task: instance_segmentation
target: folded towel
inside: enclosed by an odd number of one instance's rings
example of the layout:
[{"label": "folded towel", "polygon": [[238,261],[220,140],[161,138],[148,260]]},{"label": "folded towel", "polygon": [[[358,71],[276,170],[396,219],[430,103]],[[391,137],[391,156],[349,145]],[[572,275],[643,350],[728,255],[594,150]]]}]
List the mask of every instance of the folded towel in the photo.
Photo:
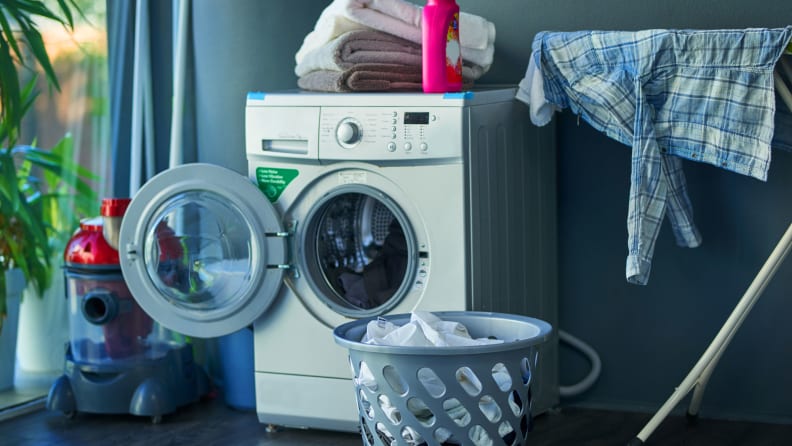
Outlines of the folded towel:
[{"label": "folded towel", "polygon": [[312,71],[321,70],[335,70],[340,71],[350,68],[357,63],[383,63],[407,65],[420,67],[422,62],[421,46],[395,36],[377,31],[364,29],[347,32],[328,43],[306,54],[302,61],[295,68],[296,76],[302,76]]},{"label": "folded towel", "polygon": [[[396,64],[414,67],[419,72],[422,64],[421,49],[420,45],[383,32],[367,29],[348,31],[330,42],[309,52],[295,68],[295,75],[301,77],[313,71],[323,70],[340,71],[346,70],[359,63],[376,64]],[[471,82],[481,77],[485,69],[466,60],[463,64],[463,79]]]},{"label": "folded towel", "polygon": [[[382,30],[417,43],[421,42],[422,7],[403,0],[335,0],[336,3],[342,4],[347,17],[351,20],[374,28]],[[481,17],[464,12],[460,12],[460,29],[464,30],[464,34],[460,34],[460,46],[475,49],[484,49],[493,44],[495,39],[495,28],[492,23]]]},{"label": "folded towel", "polygon": [[[295,55],[296,63],[300,63],[307,53],[326,44],[345,32],[353,30],[355,26],[368,27],[394,35],[419,44],[423,41],[421,35],[422,7],[402,0],[334,0],[321,14],[314,28],[305,38],[302,46]],[[483,67],[485,72],[490,68],[494,55],[495,25],[480,16],[460,12],[460,41],[463,59]]]},{"label": "folded towel", "polygon": [[301,89],[308,90],[334,92],[392,91],[422,91],[422,75],[421,68],[417,67],[394,64],[355,64],[350,68],[342,71],[332,70],[318,70],[307,73],[298,79],[298,85]]}]

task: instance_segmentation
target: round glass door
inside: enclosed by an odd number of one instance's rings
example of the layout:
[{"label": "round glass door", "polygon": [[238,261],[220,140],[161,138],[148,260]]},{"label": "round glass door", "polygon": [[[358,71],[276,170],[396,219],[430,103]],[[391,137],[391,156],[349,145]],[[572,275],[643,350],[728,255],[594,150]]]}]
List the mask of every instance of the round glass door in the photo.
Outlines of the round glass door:
[{"label": "round glass door", "polygon": [[393,201],[383,194],[369,187],[358,185],[349,185],[335,190],[314,206],[307,218],[306,226],[302,232],[303,266],[307,273],[309,283],[320,299],[337,312],[345,316],[360,317],[384,313],[399,303],[413,283],[418,257],[418,252],[415,234],[404,213]]},{"label": "round glass door", "polygon": [[133,199],[123,219],[120,238],[121,264],[125,279],[135,299],[150,316],[171,330],[196,337],[212,337],[234,332],[252,323],[272,302],[279,286],[285,260],[285,243],[275,211],[262,193],[246,178],[230,170],[216,166],[193,164],[166,171],[145,184]]}]

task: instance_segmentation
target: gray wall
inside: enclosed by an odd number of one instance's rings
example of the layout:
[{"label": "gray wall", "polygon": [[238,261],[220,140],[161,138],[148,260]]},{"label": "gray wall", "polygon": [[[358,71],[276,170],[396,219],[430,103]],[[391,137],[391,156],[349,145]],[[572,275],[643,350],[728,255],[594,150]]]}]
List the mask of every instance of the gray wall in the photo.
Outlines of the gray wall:
[{"label": "gray wall", "polygon": [[199,160],[225,166],[246,174],[247,168],[244,152],[244,106],[247,93],[251,91],[272,91],[297,88],[294,56],[307,33],[312,30],[316,20],[328,2],[315,0],[286,1],[282,0],[235,0],[228,2],[213,0],[194,0],[193,5],[193,36],[195,57],[196,115]]},{"label": "gray wall", "polygon": [[[560,327],[596,347],[603,361],[603,374],[590,391],[565,403],[601,407],[652,411],[670,395],[717,331],[792,218],[792,153],[775,151],[767,184],[697,163],[685,163],[691,197],[705,244],[697,249],[677,248],[667,227],[660,232],[650,284],[644,287],[625,284],[627,198],[629,183],[629,148],[606,138],[566,112],[558,115]],[[290,1],[237,0],[221,4],[212,0],[195,0],[194,10],[198,159],[245,171],[243,109],[246,91],[296,88],[293,56],[327,2],[314,0]],[[660,2],[625,0],[584,1],[458,0],[462,10],[488,17],[497,27],[495,65],[481,83],[517,83],[523,77],[533,36],[539,30],[782,27],[792,21],[792,3],[786,0],[668,0]],[[792,318],[792,260],[786,262],[737,335],[712,378],[702,408],[702,416],[773,420],[792,419],[792,334],[785,329]],[[569,349],[561,353],[562,382],[572,383],[587,372],[587,363]]]}]

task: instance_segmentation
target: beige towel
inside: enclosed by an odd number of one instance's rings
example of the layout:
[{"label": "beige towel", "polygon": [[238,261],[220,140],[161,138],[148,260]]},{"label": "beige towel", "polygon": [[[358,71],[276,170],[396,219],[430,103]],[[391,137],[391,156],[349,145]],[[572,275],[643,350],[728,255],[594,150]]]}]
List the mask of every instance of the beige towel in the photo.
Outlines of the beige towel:
[{"label": "beige towel", "polygon": [[332,70],[321,70],[311,71],[298,79],[298,85],[301,89],[318,91],[337,92],[412,91],[422,91],[422,76],[420,67],[409,66],[394,64],[355,64],[350,68],[342,71]]},{"label": "beige towel", "polygon": [[372,30],[357,30],[345,33],[332,41],[308,53],[302,61],[295,66],[295,73],[299,78],[312,71],[323,70],[331,70],[340,71],[350,68],[357,63],[379,63],[396,64],[420,67],[422,58],[420,46],[406,40],[384,33]]}]

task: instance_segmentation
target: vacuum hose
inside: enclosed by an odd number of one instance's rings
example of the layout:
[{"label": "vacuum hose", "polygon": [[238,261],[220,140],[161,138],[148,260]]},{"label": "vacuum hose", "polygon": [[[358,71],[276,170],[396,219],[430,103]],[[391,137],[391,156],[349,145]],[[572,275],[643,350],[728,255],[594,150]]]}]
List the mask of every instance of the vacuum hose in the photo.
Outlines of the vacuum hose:
[{"label": "vacuum hose", "polygon": [[89,322],[95,325],[103,325],[108,323],[115,319],[120,314],[120,306],[117,298],[114,293],[104,290],[95,290],[85,294],[82,299],[81,311],[85,319]]}]

